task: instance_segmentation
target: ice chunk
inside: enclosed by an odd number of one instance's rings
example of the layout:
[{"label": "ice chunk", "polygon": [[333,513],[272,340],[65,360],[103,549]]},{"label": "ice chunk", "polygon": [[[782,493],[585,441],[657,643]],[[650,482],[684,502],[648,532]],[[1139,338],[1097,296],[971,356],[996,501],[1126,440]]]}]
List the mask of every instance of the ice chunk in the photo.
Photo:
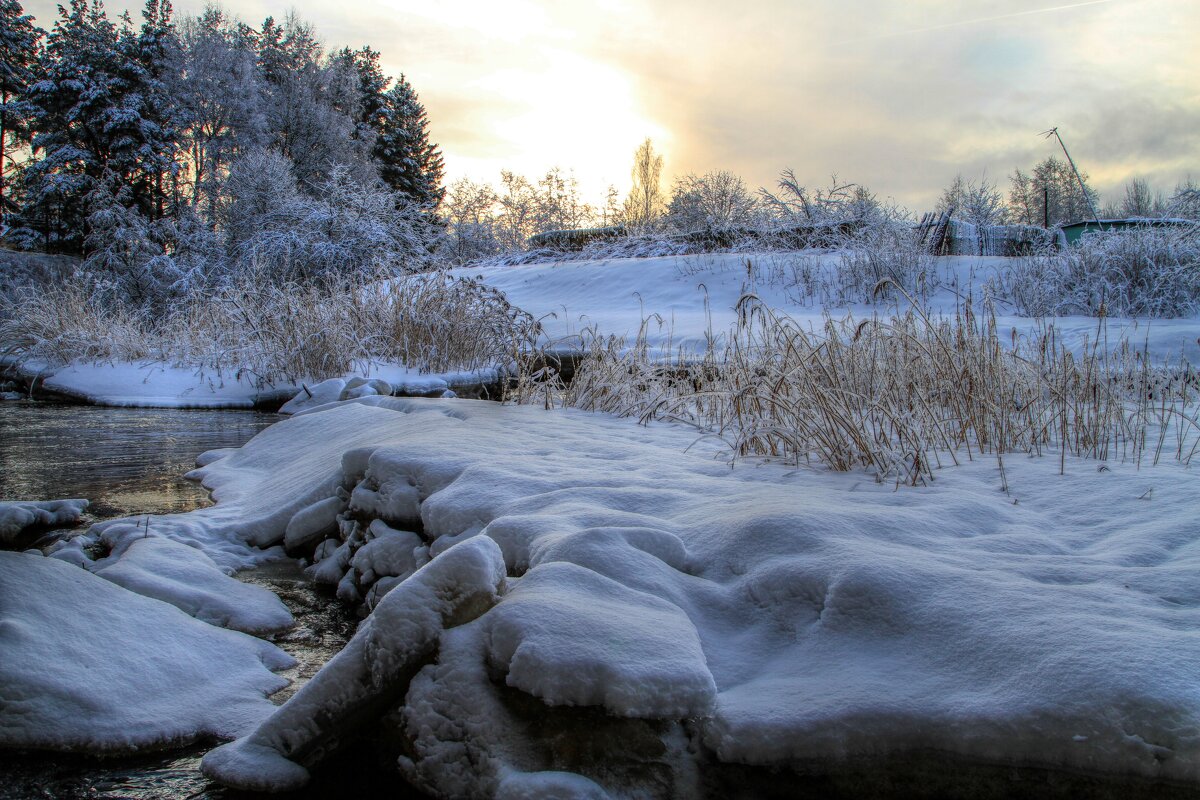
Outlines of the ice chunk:
[{"label": "ice chunk", "polygon": [[275,708],[265,697],[288,683],[269,670],[290,667],[294,661],[275,646],[247,635],[201,623],[170,605],[135,593],[61,561],[36,555],[0,551],[0,746],[114,753],[186,743],[205,736],[232,737],[245,732]]}]

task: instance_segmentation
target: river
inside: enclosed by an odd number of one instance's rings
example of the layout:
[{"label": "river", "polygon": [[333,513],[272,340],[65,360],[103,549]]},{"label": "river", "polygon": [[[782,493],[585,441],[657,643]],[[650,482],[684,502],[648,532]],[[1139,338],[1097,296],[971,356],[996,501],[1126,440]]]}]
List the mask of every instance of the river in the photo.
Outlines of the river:
[{"label": "river", "polygon": [[[122,516],[184,512],[211,504],[204,488],[182,478],[202,451],[241,445],[282,416],[265,412],[104,408],[55,402],[0,401],[0,500],[38,500],[82,497],[93,501],[80,528],[100,520]],[[102,798],[170,800],[244,797],[203,778],[198,762],[213,743],[131,757],[103,759],[56,753],[0,752],[0,800]],[[298,660],[298,666],[282,674],[294,683],[271,699],[282,703],[346,643],[357,626],[357,616],[327,590],[305,579],[297,562],[283,561],[238,574],[243,579],[274,590],[297,618],[297,627],[273,640]],[[350,794],[423,797],[367,747],[350,747],[314,770],[312,783],[305,791],[280,797],[321,798]],[[42,536],[34,544],[45,547],[62,532]]]}]

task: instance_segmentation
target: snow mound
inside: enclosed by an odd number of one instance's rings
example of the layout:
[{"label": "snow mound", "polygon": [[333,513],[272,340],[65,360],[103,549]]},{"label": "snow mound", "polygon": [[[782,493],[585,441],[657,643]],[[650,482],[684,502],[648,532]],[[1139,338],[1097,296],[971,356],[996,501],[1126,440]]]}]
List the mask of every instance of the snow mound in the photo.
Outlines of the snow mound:
[{"label": "snow mound", "polygon": [[87,499],[67,499],[51,501],[0,501],[0,542],[9,543],[14,541],[24,532],[36,529],[71,525],[76,524],[89,503]]},{"label": "snow mound", "polygon": [[[1006,459],[1007,494],[989,460],[940,471],[932,487],[896,491],[857,475],[718,463],[690,431],[568,411],[374,396],[298,414],[205,470],[205,480],[223,488],[236,478],[265,486],[291,462],[306,465],[308,478],[236,501],[252,518],[261,504],[299,510],[330,496],[346,500],[337,535],[321,544],[317,566],[342,588],[361,593],[395,525],[425,541],[432,562],[405,580],[391,581],[359,644],[381,668],[369,681],[328,678],[289,711],[288,729],[320,730],[350,704],[338,692],[363,693],[399,707],[388,718],[411,748],[399,761],[409,778],[438,794],[478,796],[573,783],[551,773],[573,772],[612,793],[688,794],[696,771],[719,762],[777,767],[944,752],[971,763],[1026,765],[1200,782],[1200,590],[1200,530],[1194,524],[1195,475],[1187,469],[1069,461],[1063,476],[1057,459]],[[407,588],[452,554],[480,541],[497,543],[513,587],[493,608],[470,622],[443,630]],[[592,758],[552,757],[559,733],[580,719],[610,748]],[[397,682],[377,678],[402,673],[417,649],[434,657],[396,698]]]},{"label": "snow mound", "polygon": [[76,567],[34,554],[0,552],[0,746],[113,753],[182,744],[207,736],[230,738],[246,732],[275,708],[265,697],[288,683],[270,671],[291,667],[294,661],[275,646],[249,636],[202,623],[167,604],[131,592]]},{"label": "snow mound", "polygon": [[696,629],[679,607],[570,563],[551,562],[529,571],[493,613],[489,615],[489,662],[505,674],[506,683],[554,705],[595,705],[618,715],[645,718],[686,718],[706,715],[715,700],[716,688],[707,667]]},{"label": "snow mound", "polygon": [[94,573],[133,592],[171,604],[193,617],[207,623],[257,635],[282,631],[295,625],[293,617],[276,595],[268,589],[239,581],[223,573],[213,561],[198,549],[157,536],[148,536],[129,525],[123,530],[118,526],[105,531],[109,542],[119,533],[124,533],[112,555],[89,566]]}]

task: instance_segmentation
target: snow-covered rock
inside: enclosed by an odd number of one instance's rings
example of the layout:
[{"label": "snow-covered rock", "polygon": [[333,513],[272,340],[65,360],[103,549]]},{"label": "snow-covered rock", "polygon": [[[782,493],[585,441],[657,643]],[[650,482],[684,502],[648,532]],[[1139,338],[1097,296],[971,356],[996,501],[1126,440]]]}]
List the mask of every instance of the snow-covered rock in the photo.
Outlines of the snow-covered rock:
[{"label": "snow-covered rock", "polygon": [[8,543],[16,540],[19,535],[30,530],[73,525],[77,523],[84,510],[88,507],[89,501],[85,499],[67,499],[50,501],[0,501],[0,542]]},{"label": "snow-covered rock", "polygon": [[0,746],[113,753],[182,744],[207,736],[230,738],[248,731],[275,708],[265,696],[285,686],[287,681],[271,672],[292,666],[293,660],[275,646],[250,636],[199,622],[171,605],[134,593],[79,568],[40,555],[0,552]]},{"label": "snow-covered rock", "polygon": [[340,401],[347,382],[340,378],[332,378],[310,386],[302,386],[300,391],[290,400],[281,407],[279,411],[283,414],[293,414],[308,408],[315,408],[328,403]]},{"label": "snow-covered rock", "polygon": [[343,501],[335,495],[316,502],[298,511],[289,521],[285,529],[284,546],[289,552],[310,550],[337,531],[337,517],[344,507]]}]

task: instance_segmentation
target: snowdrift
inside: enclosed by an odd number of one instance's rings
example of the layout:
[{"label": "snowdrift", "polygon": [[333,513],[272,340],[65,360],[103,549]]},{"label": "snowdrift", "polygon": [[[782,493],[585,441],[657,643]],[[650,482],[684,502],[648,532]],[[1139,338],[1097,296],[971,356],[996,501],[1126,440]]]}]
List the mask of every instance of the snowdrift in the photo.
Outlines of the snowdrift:
[{"label": "snowdrift", "polygon": [[[408,779],[442,796],[603,796],[605,792],[679,796],[703,793],[708,772],[722,764],[804,768],[933,751],[978,764],[1027,765],[1190,782],[1200,781],[1200,602],[1194,475],[1180,468],[1075,463],[1060,477],[1057,458],[1007,461],[1008,493],[1000,491],[994,461],[941,471],[932,487],[897,491],[854,475],[717,463],[690,432],[665,426],[646,428],[609,417],[476,402],[369,397],[301,413],[197,471],[221,501],[216,508],[156,521],[158,533],[233,551],[236,538],[263,548],[283,541],[288,529],[323,532],[314,569],[348,596],[367,597],[377,609],[345,651],[251,736],[210,755],[205,771],[236,786],[282,789],[300,784],[323,748],[373,708],[400,741],[398,762]],[[456,612],[457,592],[487,598]],[[391,557],[372,552],[386,539]]]}]

